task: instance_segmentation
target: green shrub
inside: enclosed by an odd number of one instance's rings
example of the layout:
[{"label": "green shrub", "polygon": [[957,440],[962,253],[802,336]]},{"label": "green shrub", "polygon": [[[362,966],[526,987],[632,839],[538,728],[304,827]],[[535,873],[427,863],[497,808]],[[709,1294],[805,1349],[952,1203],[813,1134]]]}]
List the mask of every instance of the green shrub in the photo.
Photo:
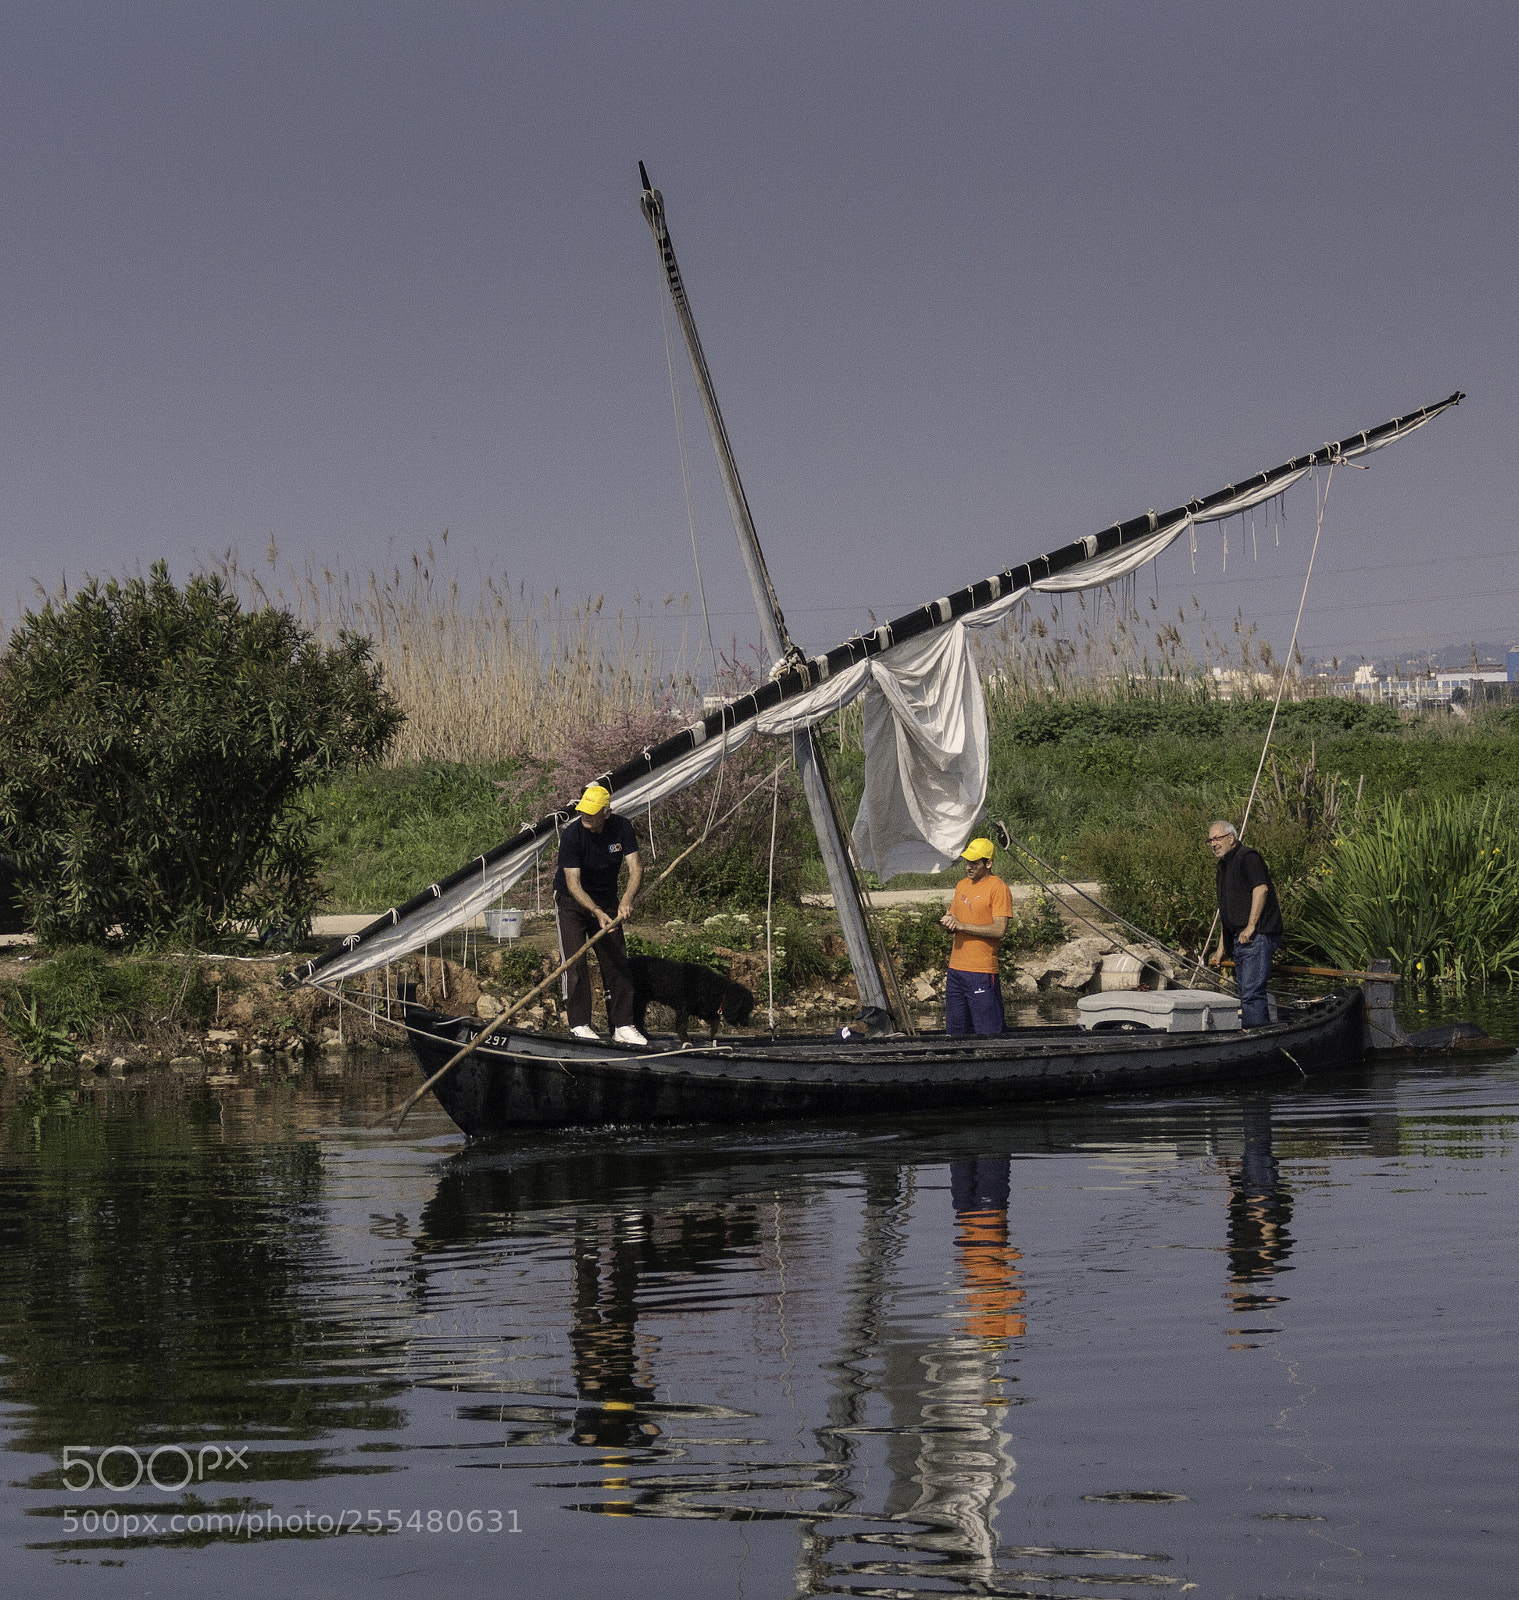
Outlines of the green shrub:
[{"label": "green shrub", "polygon": [[0,1012],[0,1019],[29,1060],[40,1062],[74,1054],[76,1042],[88,1042],[100,1025],[115,1026],[130,1032],[153,1023],[180,1020],[190,1025],[204,1025],[213,1018],[216,992],[202,981],[194,965],[160,961],[109,962],[98,948],[81,946],[61,950],[55,957],[32,968]]},{"label": "green shrub", "polygon": [[1390,800],[1341,834],[1307,887],[1297,918],[1297,939],[1303,950],[1348,969],[1362,969],[1371,958],[1390,957],[1402,976],[1455,986],[1519,976],[1519,808],[1507,797],[1464,796],[1415,806]]},{"label": "green shrub", "polygon": [[736,950],[751,950],[764,945],[764,921],[762,915],[753,921],[747,912],[724,912],[705,918],[701,924],[704,936],[715,945]]},{"label": "green shrub", "polygon": [[130,941],[176,934],[196,941],[243,923],[307,926],[318,888],[309,817],[298,803],[301,792],[321,774],[380,755],[400,717],[369,659],[368,642],[347,636],[335,648],[318,645],[287,612],[271,607],[245,614],[218,577],[197,576],[179,591],[160,562],[146,579],[88,583],[70,600],[27,614],[0,664],[0,833],[32,880],[24,892],[30,922],[44,941],[101,942],[116,925]]},{"label": "green shrub", "polygon": [[[1077,840],[1073,852],[1105,887],[1104,902],[1120,915],[1175,949],[1198,952],[1217,911],[1215,861],[1205,845],[1208,823],[1219,813],[1195,801],[1148,823],[1087,833]],[[1247,843],[1261,854],[1276,884],[1290,939],[1309,876],[1327,848],[1323,830],[1288,818],[1276,822],[1251,823]]]},{"label": "green shrub", "polygon": [[912,977],[923,971],[946,966],[954,936],[940,924],[945,909],[940,903],[918,906],[895,907],[880,913],[880,921],[899,972],[904,977]]},{"label": "green shrub", "polygon": [[[668,939],[659,942],[629,931],[626,936],[626,946],[630,955],[639,955],[675,961],[690,962],[712,967],[727,976],[731,970],[731,958],[718,954],[711,941],[693,931],[689,932],[677,931]],[[678,924],[677,929],[684,929],[690,925]]]},{"label": "green shrub", "polygon": [[1018,954],[1049,949],[1064,943],[1069,936],[1069,930],[1055,900],[1042,892],[1022,912],[1014,911],[999,949],[999,958],[1004,959]]},{"label": "green shrub", "polygon": [[[1012,744],[1026,748],[1055,743],[1082,743],[1105,738],[1139,739],[1160,734],[1189,739],[1216,739],[1231,733],[1264,733],[1272,718],[1272,701],[1264,697],[1222,701],[1203,691],[1154,699],[1140,696],[1112,701],[1081,697],[1031,702],[998,718]],[[1396,734],[1401,724],[1393,708],[1337,697],[1282,702],[1276,724],[1283,736],[1333,730]]]},{"label": "green shrub", "polygon": [[772,917],[772,947],[778,991],[789,991],[817,978],[831,979],[848,970],[848,963],[830,957],[811,925],[801,916],[789,911],[781,911]]},{"label": "green shrub", "polygon": [[496,975],[500,983],[513,990],[526,990],[536,985],[544,976],[546,965],[543,954],[534,947],[518,941],[499,953],[496,963]]},{"label": "green shrub", "polygon": [[51,1022],[41,1015],[38,999],[15,990],[8,998],[0,1019],[27,1061],[39,1065],[48,1065],[73,1058],[76,1049],[67,1029]]}]

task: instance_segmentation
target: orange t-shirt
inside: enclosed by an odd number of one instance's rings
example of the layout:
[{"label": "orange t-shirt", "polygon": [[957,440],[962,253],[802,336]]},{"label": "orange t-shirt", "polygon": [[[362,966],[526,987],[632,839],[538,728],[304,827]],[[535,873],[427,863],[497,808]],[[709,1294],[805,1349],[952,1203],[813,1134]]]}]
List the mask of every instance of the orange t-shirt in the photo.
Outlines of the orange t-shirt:
[{"label": "orange t-shirt", "polygon": [[[967,877],[958,884],[949,909],[959,921],[983,926],[998,917],[1011,918],[1013,911],[1012,895],[1008,887],[996,874],[988,874],[975,884]],[[993,974],[998,972],[997,948],[999,940],[987,936],[955,931],[949,967],[960,971]]]}]

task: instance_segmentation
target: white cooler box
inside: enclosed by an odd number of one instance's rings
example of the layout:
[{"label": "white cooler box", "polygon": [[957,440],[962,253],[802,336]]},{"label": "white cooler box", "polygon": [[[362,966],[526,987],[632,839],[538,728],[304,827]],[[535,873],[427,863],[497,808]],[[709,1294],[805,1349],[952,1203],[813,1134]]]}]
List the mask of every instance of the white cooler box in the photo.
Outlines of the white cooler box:
[{"label": "white cooler box", "polygon": [[1083,995],[1077,1000],[1079,1025],[1085,1030],[1138,1028],[1171,1033],[1180,1033],[1239,1030],[1241,1026],[1239,1000],[1213,991],[1190,989],[1169,989],[1157,991],[1123,991]]}]

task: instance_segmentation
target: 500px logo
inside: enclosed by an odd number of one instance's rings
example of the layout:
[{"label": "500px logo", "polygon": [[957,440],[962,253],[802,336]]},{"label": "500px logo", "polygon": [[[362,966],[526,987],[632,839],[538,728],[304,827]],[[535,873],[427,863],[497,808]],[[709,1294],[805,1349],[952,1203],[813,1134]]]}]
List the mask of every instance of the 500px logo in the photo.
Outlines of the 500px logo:
[{"label": "500px logo", "polygon": [[102,1449],[97,1460],[90,1459],[94,1446],[70,1446],[63,1449],[63,1483],[68,1490],[81,1493],[97,1485],[110,1492],[125,1493],[137,1487],[145,1478],[152,1487],[173,1494],[206,1477],[208,1460],[211,1472],[236,1468],[246,1472],[250,1469],[245,1458],[248,1445],[222,1447],[213,1444],[201,1447],[194,1455],[182,1445],[160,1445],[145,1456],[136,1447],[115,1445]]}]

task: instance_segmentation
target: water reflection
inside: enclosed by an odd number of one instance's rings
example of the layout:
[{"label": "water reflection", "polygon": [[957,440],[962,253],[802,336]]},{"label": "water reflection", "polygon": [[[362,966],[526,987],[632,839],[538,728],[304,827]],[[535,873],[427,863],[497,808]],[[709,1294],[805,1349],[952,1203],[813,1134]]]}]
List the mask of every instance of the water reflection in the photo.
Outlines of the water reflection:
[{"label": "water reflection", "polygon": [[201,1446],[229,1439],[278,1439],[279,1458],[252,1456],[242,1484],[267,1469],[285,1479],[316,1476],[329,1460],[319,1442],[344,1429],[389,1434],[404,1424],[397,1382],[325,1384],[322,1373],[361,1354],[361,1337],[332,1324],[320,1296],[342,1269],[332,1259],[321,1216],[323,1157],[319,1143],[294,1139],[261,1146],[225,1142],[220,1100],[174,1095],[172,1108],[121,1097],[107,1112],[54,1094],[40,1115],[21,1105],[8,1119],[9,1149],[0,1176],[0,1348],[7,1398],[20,1406],[12,1447],[60,1458],[65,1445]]},{"label": "water reflection", "polygon": [[[925,1342],[902,1336],[892,1340],[885,1357],[886,1388],[890,1394],[893,1438],[886,1455],[892,1482],[883,1500],[885,1516],[921,1527],[904,1545],[916,1552],[939,1557],[935,1574],[977,1584],[992,1579],[997,1540],[993,1526],[1000,1503],[1015,1487],[1010,1435],[1001,1428],[1003,1408],[1010,1404],[1000,1358],[1026,1330],[1016,1251],[1009,1243],[1010,1156],[955,1160],[949,1164],[955,1270],[959,1280],[959,1304],[946,1335]],[[898,1561],[889,1570],[900,1573],[911,1569]]]},{"label": "water reflection", "polygon": [[1252,1095],[1243,1102],[1241,1112],[1242,1151],[1238,1157],[1225,1157],[1222,1163],[1229,1179],[1227,1254],[1229,1266],[1228,1304],[1238,1313],[1277,1303],[1280,1297],[1267,1291],[1278,1273],[1290,1269],[1292,1200],[1282,1180],[1274,1150],[1270,1099]]},{"label": "water reflection", "polygon": [[[1341,1503],[1302,1497],[1376,1468],[1378,1448],[1334,1449],[1316,1412],[1313,1449],[1273,1456],[1290,1437],[1280,1366],[1254,1342],[1270,1333],[1329,1395],[1342,1336],[1313,1330],[1313,1318],[1393,1203],[1403,1221],[1372,1273],[1345,1295],[1337,1315],[1353,1318],[1422,1269],[1408,1241],[1450,1214],[1407,1199],[1433,1168],[1460,1178],[1441,1198],[1479,1229],[1512,1153],[1519,1100],[1513,1069],[1356,1069],[1294,1093],[1042,1109],[1002,1124],[919,1123],[527,1138],[455,1153],[341,1132],[342,1097],[289,1086],[95,1104],[89,1096],[13,1115],[0,1183],[0,1380],[12,1409],[10,1448],[58,1460],[66,1443],[255,1440],[253,1497],[289,1500],[383,1470],[386,1503],[490,1495],[521,1507],[545,1549],[587,1546],[678,1573],[696,1550],[754,1549],[768,1576],[751,1593],[1093,1594],[1192,1582],[1201,1571],[1237,1592],[1336,1593],[1338,1577],[1281,1542],[1331,1527]],[[54,1537],[65,1494],[45,1467],[5,1493],[47,1524],[30,1542],[77,1555],[110,1543]],[[1372,1402],[1401,1434],[1420,1395],[1382,1344]],[[1492,1275],[1462,1309],[1492,1307],[1475,1349],[1497,1351],[1512,1290]],[[346,1574],[379,1578],[391,1556],[354,1551]],[[1249,1517],[1253,1556],[1243,1569],[1238,1519]],[[1519,1387],[1488,1369],[1483,1385],[1500,1397]],[[1408,1539],[1434,1537],[1407,1502]],[[437,1572],[462,1556],[435,1554],[415,1564]],[[1465,1404],[1447,1383],[1442,1408]]]}]

